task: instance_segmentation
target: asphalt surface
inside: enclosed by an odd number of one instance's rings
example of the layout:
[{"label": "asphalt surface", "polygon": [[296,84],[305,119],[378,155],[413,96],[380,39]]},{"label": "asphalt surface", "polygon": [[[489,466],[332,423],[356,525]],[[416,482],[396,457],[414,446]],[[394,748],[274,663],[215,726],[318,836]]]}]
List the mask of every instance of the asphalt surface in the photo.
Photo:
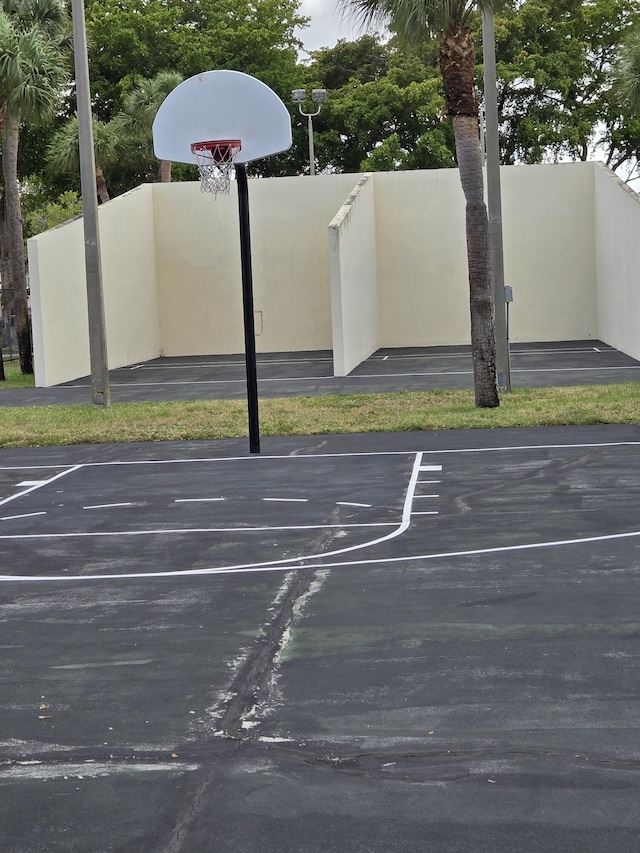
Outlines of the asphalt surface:
[{"label": "asphalt surface", "polygon": [[[400,349],[381,349],[361,364],[348,377],[334,377],[331,352],[259,354],[257,360],[258,388],[260,397],[280,397],[328,394],[379,393],[402,389],[417,390],[473,388],[472,362],[468,346]],[[245,365],[243,355],[158,358],[157,359],[110,371],[111,398],[115,402],[214,399],[244,399],[246,395]],[[511,367],[512,387],[540,387],[639,381],[640,363],[597,340],[530,344],[512,344],[511,349]],[[0,406],[77,404],[91,402],[90,380],[86,377],[61,386],[0,392]]]},{"label": "asphalt surface", "polygon": [[4,852],[303,853],[401,853],[638,853],[640,843],[640,426],[624,426],[264,439],[261,456],[249,456],[245,440],[2,450],[0,454],[0,681],[0,849]]}]

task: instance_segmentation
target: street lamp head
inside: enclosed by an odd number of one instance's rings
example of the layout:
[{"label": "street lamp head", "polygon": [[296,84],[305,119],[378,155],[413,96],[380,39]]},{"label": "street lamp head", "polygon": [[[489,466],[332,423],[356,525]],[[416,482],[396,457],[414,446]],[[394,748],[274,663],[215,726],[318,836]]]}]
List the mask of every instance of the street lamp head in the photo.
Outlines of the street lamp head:
[{"label": "street lamp head", "polygon": [[307,100],[307,93],[305,89],[294,89],[291,93],[293,103],[298,104],[302,103]]},{"label": "street lamp head", "polygon": [[327,99],[327,89],[312,89],[312,99],[316,104],[320,105],[324,103]]}]

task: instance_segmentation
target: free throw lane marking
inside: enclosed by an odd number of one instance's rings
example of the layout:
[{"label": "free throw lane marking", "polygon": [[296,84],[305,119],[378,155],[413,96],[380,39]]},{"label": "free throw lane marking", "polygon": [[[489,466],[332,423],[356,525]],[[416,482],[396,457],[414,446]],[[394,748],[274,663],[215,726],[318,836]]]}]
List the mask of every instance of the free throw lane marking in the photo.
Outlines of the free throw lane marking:
[{"label": "free throw lane marking", "polygon": [[304,503],[308,502],[308,498],[289,498],[269,497],[265,497],[261,499],[264,501],[277,502],[287,502]]},{"label": "free throw lane marking", "polygon": [[123,507],[132,507],[137,505],[131,502],[119,502],[121,503],[116,503],[96,505],[91,505],[83,506],[83,510],[88,510],[103,509]]},{"label": "free throw lane marking", "polygon": [[175,499],[174,502],[177,503],[185,503],[208,502],[218,502],[226,500],[224,497],[212,497],[210,498],[195,498]]},{"label": "free throw lane marking", "polygon": [[[374,546],[402,535],[409,527],[411,522],[412,506],[422,458],[422,452],[413,454],[414,460],[404,499],[401,522],[389,533],[371,540],[331,551],[326,552],[323,557],[332,557]],[[258,567],[270,568],[280,567],[285,568],[293,564],[304,565],[306,561],[319,558],[317,554],[308,554],[285,559],[246,564],[228,567],[225,571],[249,570]],[[158,577],[165,576],[170,577],[193,572],[209,574],[213,571],[205,568],[204,570],[186,570],[182,572],[137,573],[132,573],[128,575],[102,575],[82,576],[76,575],[73,579],[81,581],[87,578],[109,580],[119,578],[129,578],[138,575],[144,577]],[[0,576],[0,581],[17,580],[43,580],[42,576],[38,578]],[[56,576],[45,579],[50,581],[68,579],[72,576]],[[383,526],[381,525],[354,525],[358,526]],[[348,525],[335,525],[340,528]],[[331,525],[320,525],[324,528]]]}]

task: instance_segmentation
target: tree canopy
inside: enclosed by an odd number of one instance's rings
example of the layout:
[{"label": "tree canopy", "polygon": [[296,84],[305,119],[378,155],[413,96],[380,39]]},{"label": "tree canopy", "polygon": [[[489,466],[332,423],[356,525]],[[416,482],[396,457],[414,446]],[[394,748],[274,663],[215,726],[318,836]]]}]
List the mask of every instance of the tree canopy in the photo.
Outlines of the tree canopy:
[{"label": "tree canopy", "polygon": [[[636,0],[527,0],[502,8],[495,18],[496,47],[501,144],[503,163],[531,163],[562,159],[586,160],[597,154],[614,169],[633,164],[640,145],[640,127],[622,107],[610,73],[622,39],[639,22],[640,2]],[[476,22],[477,43],[481,44],[480,23]]]},{"label": "tree canopy", "polygon": [[455,165],[453,136],[450,124],[445,119],[442,80],[435,66],[418,50],[406,52],[400,50],[395,42],[384,44],[376,37],[365,36],[355,42],[340,42],[333,48],[313,53],[308,69],[309,86],[323,86],[329,90],[329,97],[315,123],[317,132],[316,147],[321,168],[338,171],[385,170],[446,167]]},{"label": "tree canopy", "polygon": [[298,43],[293,29],[306,21],[298,12],[298,0],[200,0],[196,4],[178,0],[86,0],[86,21],[89,46],[92,93],[98,118],[109,120],[120,108],[122,99],[140,78],[151,78],[162,71],[174,71],[186,78],[205,70],[220,68],[243,71],[259,78],[282,96],[286,95],[296,77]]},{"label": "tree canopy", "polygon": [[[292,150],[249,166],[251,173],[266,176],[301,174],[308,170],[307,123],[290,102],[290,90],[301,86],[326,88],[330,94],[314,124],[318,168],[327,172],[448,167],[456,165],[452,128],[447,120],[437,44],[427,36],[420,46],[409,47],[394,37],[387,41],[372,35],[313,52],[308,60],[300,60],[294,28],[302,22],[298,0],[203,0],[186,4],[181,0],[85,0],[95,118],[109,125],[138,92],[161,74],[187,77],[204,69],[228,67],[258,76],[280,95],[291,111],[294,139]],[[639,22],[640,0],[507,0],[495,17],[502,159],[506,163],[601,157],[613,168],[633,172],[640,149],[640,118],[621,101],[609,73],[623,36]],[[62,191],[79,189],[76,173],[62,174],[44,159],[54,129],[22,124],[19,155],[19,176],[37,176],[53,201]],[[108,165],[108,186],[112,197],[144,181],[157,179],[158,168],[142,135],[120,145],[117,158]],[[469,5],[468,19],[479,56],[475,82],[482,88],[480,16]],[[56,121],[58,127],[75,114],[73,92],[69,93]],[[193,169],[174,165],[174,179],[196,178]]]}]

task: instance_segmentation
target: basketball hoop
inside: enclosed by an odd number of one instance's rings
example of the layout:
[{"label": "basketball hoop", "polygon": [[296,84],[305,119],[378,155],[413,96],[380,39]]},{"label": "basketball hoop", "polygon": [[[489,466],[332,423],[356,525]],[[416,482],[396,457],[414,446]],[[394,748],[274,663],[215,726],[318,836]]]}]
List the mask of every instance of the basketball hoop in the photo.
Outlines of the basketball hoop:
[{"label": "basketball hoop", "polygon": [[222,194],[229,194],[233,161],[241,149],[241,140],[218,140],[198,142],[191,144],[191,150],[200,173],[200,184],[201,192],[209,192],[215,195]]}]

